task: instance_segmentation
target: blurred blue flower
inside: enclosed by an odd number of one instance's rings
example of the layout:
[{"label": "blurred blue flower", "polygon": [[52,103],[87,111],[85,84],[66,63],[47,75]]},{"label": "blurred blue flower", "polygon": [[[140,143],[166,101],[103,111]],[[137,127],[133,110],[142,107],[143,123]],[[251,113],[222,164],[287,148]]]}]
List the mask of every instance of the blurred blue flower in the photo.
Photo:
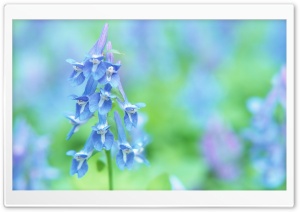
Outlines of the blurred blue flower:
[{"label": "blurred blue flower", "polygon": [[[280,72],[276,74],[272,80],[272,87],[271,89],[265,98],[253,97],[247,101],[247,108],[252,114],[252,119],[249,127],[242,132],[242,136],[247,140],[251,142],[250,155],[252,166],[256,172],[255,180],[260,184],[267,188],[276,188],[283,184],[286,178],[286,103],[286,71],[284,66]],[[284,112],[281,120],[276,119],[276,115],[278,106],[282,108]]]},{"label": "blurred blue flower", "polygon": [[101,88],[99,93],[97,92],[90,96],[89,101],[89,108],[92,113],[96,111],[98,109],[99,114],[103,115],[108,113],[111,109],[112,107],[112,102],[111,98],[115,98],[115,96],[110,93],[110,92],[112,88],[110,84],[106,84],[103,90]]}]

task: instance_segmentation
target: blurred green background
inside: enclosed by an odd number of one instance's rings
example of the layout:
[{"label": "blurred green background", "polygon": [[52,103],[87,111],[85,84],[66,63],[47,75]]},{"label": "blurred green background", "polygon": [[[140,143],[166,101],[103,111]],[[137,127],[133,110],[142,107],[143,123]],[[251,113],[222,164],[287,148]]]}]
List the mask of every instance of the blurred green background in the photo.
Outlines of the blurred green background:
[{"label": "blurred green background", "polygon": [[[64,153],[71,149],[78,151],[82,148],[91,131],[91,127],[98,121],[95,117],[86,124],[67,142],[65,137],[72,126],[63,114],[75,111],[75,104],[68,96],[72,94],[80,95],[84,87],[71,87],[67,80],[72,71],[72,67],[64,61],[70,57],[80,62],[97,40],[105,23],[109,24],[108,38],[112,43],[113,48],[125,54],[115,55],[115,59],[123,62],[119,72],[124,89],[130,102],[144,102],[148,105],[140,111],[146,121],[144,129],[151,141],[146,148],[146,154],[151,166],[140,165],[131,170],[120,171],[113,160],[114,186],[116,190],[163,190],[174,189],[203,190],[268,189],[268,187],[258,181],[259,175],[254,169],[249,156],[250,144],[240,136],[241,132],[250,125],[252,116],[245,105],[249,98],[255,96],[265,98],[272,87],[271,79],[286,64],[286,21],[274,20],[189,20],[185,21],[175,20],[110,20],[106,21],[98,20],[14,20],[13,25],[13,113],[14,129],[13,142],[24,155],[22,160],[14,159],[14,177],[15,189],[36,189],[59,190],[79,189],[94,190],[108,189],[107,167],[97,171],[97,163],[99,159],[105,162],[104,152],[97,153],[88,162],[90,171],[81,179],[69,175],[71,158]],[[233,165],[228,168],[233,170],[231,177],[221,177],[208,160],[202,146],[204,136],[212,120],[220,120],[221,125],[234,136],[234,151],[236,155],[227,162]],[[226,142],[213,147],[223,151],[217,153],[221,164],[226,161],[231,149],[226,150]],[[53,175],[49,177],[38,174],[39,178],[29,184],[30,173],[34,168],[34,173],[44,172],[45,167],[51,167]],[[17,125],[21,121],[35,137],[21,142],[16,139],[25,139],[24,132]],[[36,151],[32,150],[41,140],[35,139],[42,136],[47,136],[48,142],[46,148]],[[33,166],[31,162],[21,163],[28,161],[44,160],[44,163]],[[285,189],[285,181],[272,189]],[[18,187],[16,182],[22,182],[23,187]],[[39,180],[39,186],[30,186]]]}]

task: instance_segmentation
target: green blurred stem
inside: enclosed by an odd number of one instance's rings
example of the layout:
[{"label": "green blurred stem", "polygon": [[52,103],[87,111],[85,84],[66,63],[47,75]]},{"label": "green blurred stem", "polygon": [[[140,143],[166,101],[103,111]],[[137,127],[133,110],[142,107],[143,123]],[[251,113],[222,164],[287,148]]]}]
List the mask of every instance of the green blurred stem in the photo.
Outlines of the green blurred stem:
[{"label": "green blurred stem", "polygon": [[107,159],[108,172],[109,184],[109,190],[113,190],[113,183],[112,168],[112,164],[111,155],[111,151],[105,151]]}]

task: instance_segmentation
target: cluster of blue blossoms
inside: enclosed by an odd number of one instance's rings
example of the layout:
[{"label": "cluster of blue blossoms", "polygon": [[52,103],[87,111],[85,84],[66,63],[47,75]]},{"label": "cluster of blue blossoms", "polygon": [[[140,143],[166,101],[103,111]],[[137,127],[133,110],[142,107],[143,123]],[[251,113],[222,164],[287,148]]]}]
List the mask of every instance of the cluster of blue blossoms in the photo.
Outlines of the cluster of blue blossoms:
[{"label": "cluster of blue blossoms", "polygon": [[[122,87],[119,74],[119,70],[121,66],[121,61],[115,63],[113,53],[118,53],[118,51],[114,50],[110,41],[107,42],[108,25],[106,23],[99,38],[88,54],[82,62],[78,62],[72,59],[65,60],[73,66],[73,71],[69,79],[71,85],[78,86],[82,84],[86,81],[86,85],[83,94],[79,96],[75,95],[70,96],[76,101],[76,108],[75,115],[67,116],[73,126],[67,136],[68,141],[79,128],[83,124],[93,117],[96,110],[98,115],[98,122],[93,127],[90,135],[81,151],[77,152],[73,150],[68,151],[67,155],[72,156],[71,175],[77,174],[78,178],[84,177],[88,170],[87,160],[91,157],[94,150],[99,151],[105,150],[109,152],[115,145],[117,148],[116,160],[118,167],[122,170],[126,168],[131,169],[135,161],[140,163],[149,164],[144,155],[144,148],[147,143],[147,139],[137,139],[138,142],[129,142],[126,137],[126,132],[122,124],[122,121],[117,111],[114,111],[114,118],[118,134],[118,140],[115,140],[115,136],[110,130],[110,126],[108,122],[108,116],[112,110],[113,105],[116,101],[124,113],[124,125],[128,132],[138,127],[138,115],[137,111],[146,105],[143,103],[131,104],[128,100]],[[112,89],[118,89],[120,96],[112,95]]]}]

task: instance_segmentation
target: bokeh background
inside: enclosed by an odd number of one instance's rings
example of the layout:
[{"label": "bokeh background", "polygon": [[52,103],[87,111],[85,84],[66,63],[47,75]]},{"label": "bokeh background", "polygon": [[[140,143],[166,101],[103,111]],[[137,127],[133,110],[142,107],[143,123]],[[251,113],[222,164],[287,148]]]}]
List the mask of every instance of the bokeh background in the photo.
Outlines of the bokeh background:
[{"label": "bokeh background", "polygon": [[73,69],[65,60],[69,58],[81,61],[97,40],[105,23],[109,24],[108,40],[112,42],[113,48],[123,53],[114,57],[123,62],[119,72],[124,89],[130,102],[144,102],[148,105],[140,111],[145,131],[150,141],[145,151],[150,166],[136,165],[133,170],[119,170],[113,160],[114,188],[118,190],[251,190],[286,189],[285,110],[286,22],[278,20],[146,20],[106,20],[14,20],[13,25],[13,189],[20,190],[38,189],[53,190],[99,190],[108,189],[107,167],[99,167],[99,160],[106,163],[104,152],[97,153],[88,162],[89,172],[81,179],[69,174],[71,158],[65,154],[70,148],[79,151],[83,146],[97,120],[93,118],[76,132],[70,140],[66,142],[66,136],[72,126],[63,115],[75,111],[75,106],[69,95],[82,93],[83,87],[72,87],[67,80]]}]

